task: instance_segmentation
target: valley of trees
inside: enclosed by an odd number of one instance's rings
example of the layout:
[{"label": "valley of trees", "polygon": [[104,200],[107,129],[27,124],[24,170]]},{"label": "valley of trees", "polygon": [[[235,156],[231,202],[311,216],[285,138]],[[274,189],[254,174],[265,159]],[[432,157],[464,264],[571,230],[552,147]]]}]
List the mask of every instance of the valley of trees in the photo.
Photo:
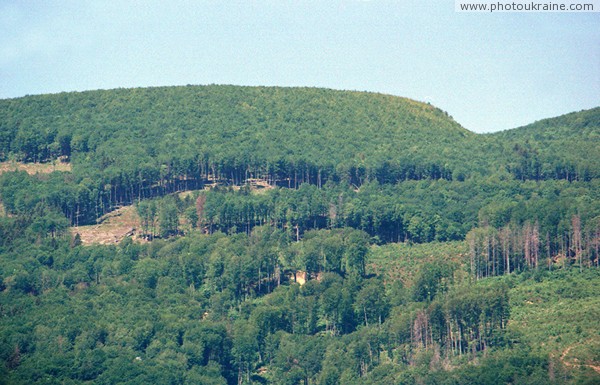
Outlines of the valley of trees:
[{"label": "valley of trees", "polygon": [[[444,112],[429,105],[393,96],[319,89],[216,86],[191,86],[67,93],[0,100],[0,161],[70,163],[73,171],[31,175],[22,170],[0,173],[0,358],[0,384],[64,383],[281,384],[377,384],[596,383],[600,378],[600,318],[597,291],[600,276],[600,108],[569,114],[498,134],[477,135],[462,128]],[[83,246],[76,229],[123,205],[134,205],[140,218],[140,243],[127,238],[113,245]]]}]

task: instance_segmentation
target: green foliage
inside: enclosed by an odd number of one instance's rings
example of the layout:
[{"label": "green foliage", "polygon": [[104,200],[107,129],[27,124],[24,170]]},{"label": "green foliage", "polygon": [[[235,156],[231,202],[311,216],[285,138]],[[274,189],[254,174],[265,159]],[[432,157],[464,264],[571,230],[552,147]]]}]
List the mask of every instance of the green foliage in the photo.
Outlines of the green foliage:
[{"label": "green foliage", "polygon": [[158,217],[159,223],[159,233],[161,237],[166,238],[170,236],[178,233],[178,212],[176,204],[172,199],[165,199],[160,206],[159,211]]},{"label": "green foliage", "polygon": [[[571,362],[573,355],[579,353],[579,359],[585,362],[597,362],[600,357],[597,350],[600,343],[596,326],[597,320],[600,319],[597,287],[600,272],[596,269],[587,269],[580,273],[576,270],[564,270],[542,273],[537,279],[520,281],[510,292],[510,299],[512,311],[510,329],[521,334],[523,339],[544,353],[555,351],[561,354],[567,349],[571,348],[564,358],[567,362]],[[528,327],[529,323],[536,324],[535,328]]]},{"label": "green foliage", "polygon": [[[598,143],[598,108],[540,122],[527,127],[492,135],[477,136],[463,129],[442,112],[430,106],[405,99],[375,94],[314,89],[207,86],[118,90],[38,96],[0,101],[0,122],[6,135],[0,155],[31,161],[45,161],[59,155],[70,157],[74,173],[53,173],[47,176],[8,172],[0,175],[0,197],[7,212],[12,215],[28,214],[40,203],[60,211],[73,224],[90,224],[116,206],[137,201],[142,220],[142,230],[148,238],[173,236],[188,228],[179,226],[175,211],[194,228],[199,225],[211,232],[251,232],[253,228],[267,223],[295,234],[297,239],[310,229],[349,227],[364,230],[378,242],[422,242],[462,240],[478,223],[499,229],[509,224],[539,223],[541,234],[550,236],[549,254],[557,254],[564,228],[574,214],[591,213],[581,221],[584,227],[600,214],[594,152]],[[187,202],[162,202],[154,209],[143,200],[185,189],[201,188],[206,184],[245,186],[236,193],[222,187]],[[257,183],[294,189],[273,189],[265,194],[250,194],[248,186]],[[586,146],[588,156],[582,158],[573,146]],[[569,154],[570,160],[558,159],[555,154]],[[565,153],[562,144],[574,150]],[[543,183],[521,183],[532,179]]]},{"label": "green foliage", "polygon": [[596,161],[600,155],[599,145],[600,139],[598,128],[600,124],[600,108],[571,113],[555,118],[542,120],[523,127],[490,135],[503,143],[507,154],[511,154],[513,159],[508,166],[509,171],[519,179],[559,179],[584,181],[599,177],[598,173],[599,167]]},{"label": "green foliage", "polygon": [[372,280],[367,281],[356,295],[355,307],[357,319],[363,319],[365,327],[369,327],[369,323],[381,325],[389,313],[389,305],[385,293],[383,285],[379,282]]},{"label": "green foliage", "polygon": [[[584,363],[597,361],[594,342],[598,316],[594,312],[594,286],[598,279],[595,269],[577,270],[483,279],[471,285],[459,274],[468,264],[431,263],[431,252],[444,252],[441,244],[408,246],[413,256],[424,255],[412,263],[418,270],[414,279],[405,281],[408,293],[429,293],[423,296],[412,294],[396,300],[397,291],[386,288],[381,278],[347,274],[343,277],[334,269],[300,286],[289,282],[280,274],[287,269],[278,255],[288,254],[293,247],[326,246],[331,238],[352,230],[313,232],[299,243],[290,243],[277,231],[262,226],[249,236],[199,235],[138,245],[129,242],[115,246],[73,247],[69,238],[49,239],[23,250],[30,256],[46,254],[46,258],[15,258],[10,252],[1,254],[4,288],[0,295],[0,308],[2,312],[0,355],[11,382],[35,383],[48,376],[70,383],[88,382],[201,381],[209,383],[229,383],[263,381],[270,383],[320,382],[375,383],[382,381],[441,381],[446,384],[480,381],[491,376],[521,382],[547,381],[551,364],[556,378],[578,381],[593,378],[592,374],[572,374],[548,354],[575,345],[566,358],[568,364],[575,353]],[[441,371],[442,360],[453,362],[459,367],[448,375]],[[347,237],[345,245],[362,244],[361,237]],[[578,301],[570,311],[562,298]],[[533,351],[518,350],[513,346],[533,346]],[[539,327],[531,328],[525,322],[533,322]],[[463,366],[476,361],[478,366]],[[332,248],[342,256],[345,251]]]},{"label": "green foliage", "polygon": [[438,262],[425,264],[421,269],[414,285],[413,297],[415,301],[432,301],[439,292],[444,292],[452,282],[453,276],[453,271],[452,267],[445,263]]},{"label": "green foliage", "polygon": [[[463,129],[443,112],[425,104],[385,95],[315,89],[210,86],[118,90],[39,96],[0,101],[0,158],[42,163],[60,156],[72,163],[73,171],[31,175],[19,171],[0,174],[0,251],[0,383],[20,383],[335,384],[596,383],[599,357],[598,248],[600,242],[599,109],[583,111],[494,135],[475,135]],[[149,242],[137,243],[127,238],[118,245],[85,246],[68,232],[69,225],[91,224],[118,205],[135,203],[141,222],[140,232]],[[302,285],[295,282],[301,275],[308,280]]]}]

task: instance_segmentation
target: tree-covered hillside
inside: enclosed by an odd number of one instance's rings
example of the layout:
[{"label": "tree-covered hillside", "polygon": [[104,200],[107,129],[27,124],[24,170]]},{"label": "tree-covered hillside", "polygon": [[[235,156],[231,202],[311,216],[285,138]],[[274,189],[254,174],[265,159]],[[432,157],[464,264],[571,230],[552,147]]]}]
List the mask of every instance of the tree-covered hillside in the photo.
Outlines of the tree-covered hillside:
[{"label": "tree-covered hillside", "polygon": [[[530,162],[531,170],[513,170],[520,177],[528,179],[583,179],[597,176],[599,108],[541,121],[525,127],[490,135],[476,135],[464,129],[443,111],[429,105],[403,98],[379,94],[307,88],[240,87],[231,86],[189,86],[99,91],[32,96],[16,99],[0,100],[0,158],[42,162],[68,155],[79,167],[135,174],[145,182],[157,168],[162,177],[174,176],[227,178],[236,184],[251,176],[266,178],[274,182],[298,184],[302,182],[319,183],[329,179],[346,180],[356,184],[375,179],[383,183],[411,179],[459,179],[477,173],[490,173],[503,166],[513,169],[523,160]],[[576,165],[581,169],[569,171],[558,172],[562,168]],[[551,153],[562,162],[553,162]]]},{"label": "tree-covered hillside", "polygon": [[[0,214],[0,384],[327,384],[593,384],[600,380],[600,327],[596,289],[600,282],[600,107],[543,121],[521,128],[488,135],[470,133],[436,107],[395,96],[308,88],[188,86],[67,93],[0,100]],[[108,245],[81,244],[80,225],[99,232],[102,217],[116,221],[127,211],[126,237]]]},{"label": "tree-covered hillside", "polygon": [[324,181],[335,176],[340,179],[349,178],[357,183],[380,172],[387,173],[387,166],[401,179],[449,177],[457,161],[470,159],[464,152],[464,143],[475,135],[463,129],[437,108],[407,99],[377,94],[304,88],[266,88],[219,86],[126,89],[25,97],[0,102],[0,120],[3,134],[0,151],[4,158],[11,156],[27,161],[44,161],[60,155],[73,155],[74,163],[83,167],[92,165],[102,170],[116,168],[122,172],[143,171],[142,165],[150,168],[162,166],[179,176],[204,176],[209,173],[238,182],[251,175],[279,180],[293,178],[292,183]]},{"label": "tree-covered hillside", "polygon": [[[377,94],[305,88],[281,88],[214,86],[190,86],[142,89],[126,89],[34,96],[0,101],[0,158],[31,162],[47,162],[58,158],[72,162],[74,173],[43,180],[39,193],[34,186],[39,182],[20,181],[22,187],[36,193],[28,201],[51,201],[75,224],[90,223],[116,206],[184,189],[200,188],[207,183],[242,185],[250,179],[261,179],[272,185],[297,188],[303,182],[323,187],[327,182],[348,184],[357,188],[366,183],[394,184],[407,180],[446,180],[457,181],[494,175],[510,178],[540,180],[558,179],[588,181],[598,176],[598,109],[544,122],[552,128],[528,128],[521,134],[476,135],[462,128],[443,112],[429,105],[402,98]],[[45,192],[56,189],[61,192],[44,197]],[[8,203],[7,210],[13,213],[19,209]],[[569,127],[586,126],[581,131]]]},{"label": "tree-covered hillside", "polygon": [[587,180],[598,177],[600,153],[600,107],[592,109],[568,114],[558,117],[539,121],[530,125],[490,135],[495,139],[503,143],[507,153],[512,153],[513,159],[509,167],[518,178],[525,179],[548,179]]}]

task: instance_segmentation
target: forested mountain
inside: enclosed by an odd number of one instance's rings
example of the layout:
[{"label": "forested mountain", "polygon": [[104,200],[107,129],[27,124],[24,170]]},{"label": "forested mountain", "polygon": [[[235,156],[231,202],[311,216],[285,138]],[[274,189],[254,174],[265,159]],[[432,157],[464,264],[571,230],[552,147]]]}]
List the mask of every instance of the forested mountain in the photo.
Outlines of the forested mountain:
[{"label": "forested mountain", "polygon": [[[178,87],[104,91],[37,96],[2,101],[0,107],[3,137],[0,153],[5,157],[12,153],[19,159],[30,161],[44,161],[60,155],[74,155],[74,164],[93,165],[102,170],[118,167],[121,172],[145,171],[142,167],[166,166],[177,175],[205,176],[209,173],[238,182],[251,175],[280,181],[291,178],[295,184],[333,178],[350,178],[356,183],[389,167],[402,179],[449,176],[453,161],[470,159],[459,145],[474,136],[447,117],[445,113],[431,106],[402,98],[375,94],[313,89],[262,88],[220,86]],[[83,153],[93,154],[92,158],[78,156]],[[441,169],[430,170],[433,163]],[[138,169],[130,170],[136,164]]]},{"label": "forested mountain", "polygon": [[[0,225],[0,383],[331,384],[596,383],[600,377],[599,303],[595,290],[600,281],[600,108],[569,114],[500,133],[480,135],[465,130],[446,113],[430,105],[389,95],[308,88],[244,87],[213,85],[96,91],[33,96],[0,101]],[[82,245],[78,226],[95,224],[106,214],[128,204],[140,222],[125,239],[112,245]],[[16,161],[24,169],[31,162],[70,164],[45,174],[10,170]]]},{"label": "forested mountain", "polygon": [[511,171],[518,177],[522,179],[548,179],[587,180],[598,177],[600,153],[600,107],[592,109],[568,114],[555,118],[542,120],[527,126],[490,135],[496,140],[504,143],[505,151],[512,154],[514,159],[510,166]]}]

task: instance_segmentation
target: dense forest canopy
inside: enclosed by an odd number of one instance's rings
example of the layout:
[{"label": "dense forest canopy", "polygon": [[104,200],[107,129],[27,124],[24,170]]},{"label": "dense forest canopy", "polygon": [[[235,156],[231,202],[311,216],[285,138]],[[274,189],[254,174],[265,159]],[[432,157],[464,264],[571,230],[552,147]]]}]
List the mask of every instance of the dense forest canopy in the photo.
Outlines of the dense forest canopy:
[{"label": "dense forest canopy", "polygon": [[[500,133],[477,135],[463,128],[446,113],[430,105],[389,95],[308,88],[244,87],[213,85],[96,91],[34,96],[0,101],[0,179],[0,383],[346,384],[593,383],[599,380],[600,343],[597,286],[600,280],[600,108],[569,114]],[[79,226],[94,225],[116,208],[131,205],[140,226],[114,245],[82,245]],[[10,169],[15,162],[71,165],[45,174]]]},{"label": "dense forest canopy", "polygon": [[[100,91],[29,97],[2,101],[0,111],[4,137],[0,151],[5,157],[13,152],[20,160],[43,161],[58,155],[97,153],[96,159],[83,158],[78,162],[86,164],[91,161],[102,169],[127,166],[129,158],[154,166],[157,161],[167,166],[204,166],[228,179],[234,171],[234,178],[246,177],[246,171],[274,177],[290,177],[293,172],[348,173],[354,168],[374,169],[391,155],[396,160],[414,158],[439,162],[454,158],[468,159],[457,150],[449,154],[435,154],[429,151],[432,142],[443,141],[449,149],[451,144],[473,135],[448,118],[445,113],[431,106],[402,98],[375,94],[314,89],[300,89],[206,86]],[[196,169],[175,170],[195,174]],[[172,154],[172,148],[178,148],[177,154]]]},{"label": "dense forest canopy", "polygon": [[542,120],[527,126],[492,134],[490,135],[497,140],[504,142],[506,148],[512,147],[515,160],[510,166],[513,173],[520,179],[549,179],[588,180],[598,177],[600,149],[600,106],[593,109],[575,112],[554,118]]},{"label": "dense forest canopy", "polygon": [[[10,156],[27,161],[46,161],[59,155],[74,156],[75,164],[94,165],[104,171],[112,166],[129,171],[132,159],[149,167],[165,166],[177,173],[195,175],[194,166],[209,168],[200,171],[240,182],[248,173],[280,179],[290,178],[296,173],[296,180],[316,182],[314,173],[321,171],[323,179],[334,177],[356,181],[378,178],[377,173],[387,174],[380,181],[395,181],[407,179],[464,177],[475,172],[486,173],[497,170],[494,166],[511,161],[515,154],[501,154],[507,150],[532,157],[544,155],[540,160],[543,173],[529,177],[562,179],[555,167],[580,165],[582,160],[591,159],[588,172],[597,172],[597,145],[599,108],[542,121],[527,127],[487,136],[476,135],[462,128],[444,112],[432,106],[403,98],[378,94],[305,88],[282,88],[215,86],[189,87],[111,90],[36,96],[0,101],[0,156],[5,159]],[[549,145],[554,151],[555,163],[545,151]]]}]

